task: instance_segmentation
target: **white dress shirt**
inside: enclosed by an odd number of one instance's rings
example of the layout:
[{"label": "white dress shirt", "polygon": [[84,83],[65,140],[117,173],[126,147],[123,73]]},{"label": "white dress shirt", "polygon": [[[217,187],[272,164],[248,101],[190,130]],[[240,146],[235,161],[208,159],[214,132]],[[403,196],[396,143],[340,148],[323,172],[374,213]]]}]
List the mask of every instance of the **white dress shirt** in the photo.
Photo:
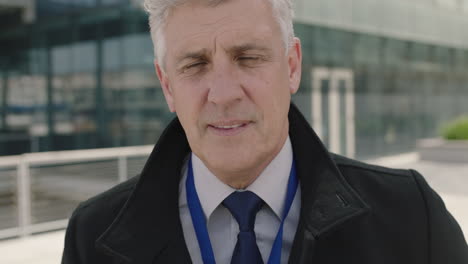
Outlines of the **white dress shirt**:
[{"label": "white dress shirt", "polygon": [[[293,156],[291,143],[288,137],[280,152],[253,183],[245,189],[253,192],[266,203],[257,214],[254,228],[258,246],[264,262],[267,263],[275,239],[279,229],[285,205],[285,200]],[[195,187],[205,216],[207,220],[207,227],[215,259],[217,264],[229,264],[236,244],[239,227],[237,222],[228,210],[221,204],[235,189],[227,185],[213,175],[198,157],[192,153],[192,159]],[[179,190],[179,210],[184,236],[193,264],[203,263],[198,242],[193,225],[189,209],[187,205],[185,184],[187,176],[187,164],[185,164]],[[281,263],[287,263],[298,223],[300,210],[300,187],[299,185],[289,212],[284,224]]]}]

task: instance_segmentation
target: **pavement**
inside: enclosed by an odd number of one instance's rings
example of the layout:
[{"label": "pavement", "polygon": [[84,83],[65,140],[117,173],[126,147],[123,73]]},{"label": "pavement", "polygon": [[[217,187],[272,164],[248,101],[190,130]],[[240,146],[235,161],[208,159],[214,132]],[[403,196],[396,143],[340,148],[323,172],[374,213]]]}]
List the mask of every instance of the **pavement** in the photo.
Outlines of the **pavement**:
[{"label": "pavement", "polygon": [[23,238],[19,238],[2,241],[0,243],[0,263],[5,264],[59,264],[61,260],[61,256],[63,248],[64,232],[63,230]]},{"label": "pavement", "polygon": [[[415,153],[407,154],[373,160],[368,162],[380,165],[401,168],[410,168],[415,169],[422,174],[434,190],[436,190],[443,199],[447,208],[452,214],[461,226],[468,241],[468,164],[454,163],[444,163],[425,161],[421,161]],[[0,241],[0,264],[59,264],[63,248],[64,232],[63,230],[26,237]]]}]

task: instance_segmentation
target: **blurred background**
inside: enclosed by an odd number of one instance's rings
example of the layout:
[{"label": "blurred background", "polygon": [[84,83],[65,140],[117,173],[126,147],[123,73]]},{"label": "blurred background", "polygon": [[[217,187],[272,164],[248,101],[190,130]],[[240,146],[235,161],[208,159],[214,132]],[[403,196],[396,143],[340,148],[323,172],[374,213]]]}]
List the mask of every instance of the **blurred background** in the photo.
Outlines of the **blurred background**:
[{"label": "blurred background", "polygon": [[[153,51],[146,14],[141,7],[142,0],[0,0],[0,238],[26,237],[32,234],[64,228],[71,213],[78,203],[138,173],[165,126],[174,116],[167,109],[153,66]],[[330,150],[343,155],[384,165],[415,168],[421,171],[437,191],[441,192],[459,221],[468,220],[468,212],[458,209],[468,205],[468,148],[466,143],[450,142],[459,151],[463,144],[466,148],[452,157],[441,138],[443,127],[468,112],[468,0],[295,0],[295,30],[303,45],[303,76],[300,91],[292,98]],[[441,144],[443,150],[424,154],[427,149]],[[424,144],[419,139],[432,138]]]}]

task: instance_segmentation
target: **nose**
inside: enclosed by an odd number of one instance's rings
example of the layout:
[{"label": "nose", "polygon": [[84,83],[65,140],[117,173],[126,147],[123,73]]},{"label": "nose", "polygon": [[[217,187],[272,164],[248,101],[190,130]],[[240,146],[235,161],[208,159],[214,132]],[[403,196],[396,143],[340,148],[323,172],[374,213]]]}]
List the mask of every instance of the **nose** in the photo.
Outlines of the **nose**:
[{"label": "nose", "polygon": [[227,62],[215,64],[214,66],[209,83],[208,102],[212,103],[216,105],[225,107],[230,105],[241,100],[245,95],[241,82],[235,70],[235,66],[230,63],[226,61]]}]

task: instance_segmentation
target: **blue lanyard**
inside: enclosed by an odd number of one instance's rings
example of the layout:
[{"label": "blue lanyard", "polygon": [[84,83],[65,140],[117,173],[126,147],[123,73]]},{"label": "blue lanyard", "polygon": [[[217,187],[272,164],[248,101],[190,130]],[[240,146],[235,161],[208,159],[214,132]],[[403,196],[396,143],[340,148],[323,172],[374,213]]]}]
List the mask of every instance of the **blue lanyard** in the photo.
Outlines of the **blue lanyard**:
[{"label": "blue lanyard", "polygon": [[[203,261],[204,264],[216,264],[207,228],[206,221],[195,187],[193,174],[192,161],[190,157],[188,167],[188,171],[186,183],[186,187],[187,201],[196,235],[199,245]],[[289,212],[297,190],[298,184],[295,167],[295,163],[293,159],[289,178],[284,211],[282,220],[268,260],[268,264],[279,264],[281,261],[281,255],[283,236],[283,228],[285,220]]]}]

